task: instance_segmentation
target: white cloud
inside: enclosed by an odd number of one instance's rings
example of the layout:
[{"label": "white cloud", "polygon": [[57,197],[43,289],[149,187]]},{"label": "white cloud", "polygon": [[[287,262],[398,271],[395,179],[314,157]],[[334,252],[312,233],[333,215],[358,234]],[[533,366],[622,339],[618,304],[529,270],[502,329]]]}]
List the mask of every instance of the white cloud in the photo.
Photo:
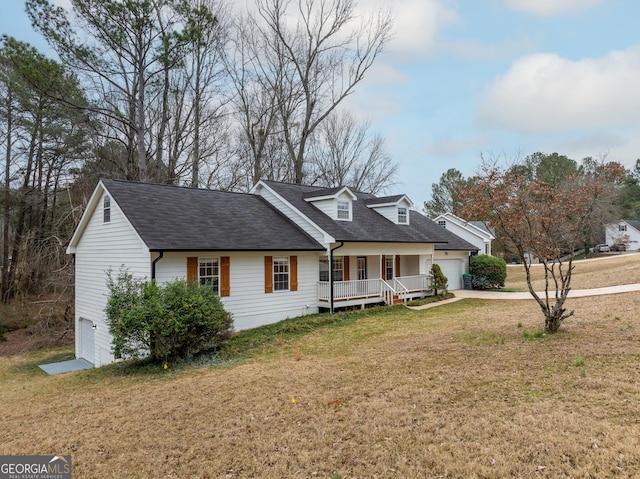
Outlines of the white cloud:
[{"label": "white cloud", "polygon": [[456,156],[471,151],[476,151],[480,152],[484,146],[488,143],[488,138],[484,136],[471,136],[473,137],[461,138],[450,138],[437,140],[426,146],[426,153],[431,156],[442,157],[447,157]]},{"label": "white cloud", "polygon": [[494,126],[524,133],[558,133],[564,131],[620,125],[636,125],[640,124],[640,60],[640,45],[623,51],[614,51],[601,58],[571,61],[552,54],[537,54],[524,57],[516,61],[504,75],[498,77],[479,104],[476,120],[483,126]]},{"label": "white cloud", "polygon": [[[447,0],[397,0],[392,3],[392,11],[394,15],[393,36],[387,50],[394,55],[412,58],[416,56],[422,56],[431,52],[435,45],[436,32],[444,27],[461,21],[454,2]],[[380,9],[387,8],[388,0],[359,0],[358,9],[365,14],[370,14]]]},{"label": "white cloud", "polygon": [[587,9],[597,4],[602,2],[602,0],[505,0],[505,5],[509,8],[523,11],[541,16],[550,16],[578,11]]},{"label": "white cloud", "polygon": [[498,44],[483,43],[477,40],[451,42],[442,46],[445,52],[467,59],[476,60],[493,60],[507,58],[512,58],[532,49],[533,41],[528,37],[522,36],[519,38],[506,40]]}]

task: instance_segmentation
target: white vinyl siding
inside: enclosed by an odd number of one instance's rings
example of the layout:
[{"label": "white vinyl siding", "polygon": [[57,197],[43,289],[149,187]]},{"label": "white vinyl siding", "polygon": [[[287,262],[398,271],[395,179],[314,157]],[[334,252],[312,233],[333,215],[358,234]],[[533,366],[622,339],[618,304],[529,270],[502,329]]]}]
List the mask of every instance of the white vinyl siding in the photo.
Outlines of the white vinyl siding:
[{"label": "white vinyl siding", "polygon": [[[373,205],[370,207],[376,212],[395,224],[409,224],[409,213],[410,203],[403,199],[397,204],[389,204],[377,206]],[[400,223],[399,218],[399,208],[404,208],[406,212],[406,220],[404,223]]]},{"label": "white vinyl siding", "polygon": [[[318,254],[314,252],[252,252],[231,252],[219,251],[216,256],[230,256],[230,283],[232,292],[231,296],[221,298],[226,309],[233,314],[234,329],[238,331],[276,322],[291,317],[318,312],[317,304]],[[274,260],[279,257],[296,255],[298,264],[298,291],[289,291],[285,294],[266,294],[264,290],[264,257],[268,255],[273,256]],[[207,252],[192,252],[188,253],[166,252],[163,258],[156,263],[156,278],[159,283],[171,281],[177,278],[186,278],[186,256],[207,257]]]},{"label": "white vinyl siding", "polygon": [[491,237],[490,233],[484,231],[469,223],[465,225],[460,224],[462,220],[452,215],[444,214],[435,219],[439,225],[444,227],[448,230],[476,247],[480,253],[484,252],[490,255],[491,253]]},{"label": "white vinyl siding", "polygon": [[437,251],[435,255],[434,262],[440,265],[443,272],[448,279],[448,290],[462,289],[462,274],[468,273],[469,253],[465,251]]},{"label": "white vinyl siding", "polygon": [[640,249],[640,231],[636,229],[633,225],[621,220],[620,222],[606,225],[605,230],[605,242],[610,246],[618,242],[625,242],[628,251],[635,251]]},{"label": "white vinyl siding", "polygon": [[[116,278],[122,265],[126,265],[128,272],[139,278],[150,278],[150,255],[144,244],[124,216],[112,198],[110,204],[110,222],[104,223],[104,208],[95,207],[84,230],[75,249],[75,325],[78,332],[76,336],[76,355],[81,354],[82,348],[80,318],[89,318],[95,327],[94,332],[94,365],[98,366],[110,363],[114,359],[111,350],[111,337],[108,331],[104,310],[108,294],[106,271],[112,270],[112,278]],[[100,200],[99,205],[104,205]]]}]

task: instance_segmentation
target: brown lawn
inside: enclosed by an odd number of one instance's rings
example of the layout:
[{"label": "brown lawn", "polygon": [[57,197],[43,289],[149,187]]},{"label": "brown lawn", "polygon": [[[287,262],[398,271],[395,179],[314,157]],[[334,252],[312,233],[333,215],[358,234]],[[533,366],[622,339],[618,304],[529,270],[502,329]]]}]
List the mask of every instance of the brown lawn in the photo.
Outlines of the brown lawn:
[{"label": "brown lawn", "polygon": [[[572,274],[571,289],[586,289],[627,284],[640,283],[640,253],[634,252],[625,254],[618,254],[585,260],[578,260],[574,262],[575,268]],[[525,272],[523,265],[508,265],[505,287],[527,291]],[[542,265],[533,265],[531,269],[534,289],[541,292],[545,286],[544,275],[544,269]],[[556,288],[551,284],[552,289]]]},{"label": "brown lawn", "polygon": [[34,366],[61,353],[57,351],[0,358],[0,385],[3,405],[0,454],[71,454],[76,478],[428,478],[432,477],[477,478],[637,477],[640,472],[640,294],[627,294],[569,300],[576,313],[556,336],[527,340],[522,332],[532,333],[542,326],[541,313],[532,301],[495,301],[465,300],[422,311],[411,311],[399,306],[377,315],[367,314],[353,324],[325,329],[256,353],[252,359],[222,367],[162,371],[149,375],[123,375],[110,368],[47,377]]}]

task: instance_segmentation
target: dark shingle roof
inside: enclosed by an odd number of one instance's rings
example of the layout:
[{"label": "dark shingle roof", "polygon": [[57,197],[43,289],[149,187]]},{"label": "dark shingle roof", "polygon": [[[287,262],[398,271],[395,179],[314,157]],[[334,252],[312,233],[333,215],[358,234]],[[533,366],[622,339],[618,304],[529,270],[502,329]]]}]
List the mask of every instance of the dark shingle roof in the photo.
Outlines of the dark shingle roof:
[{"label": "dark shingle roof", "polygon": [[[390,221],[371,208],[367,207],[368,202],[377,198],[373,195],[354,191],[358,199],[352,202],[352,221],[342,221],[334,220],[321,211],[312,204],[304,199],[314,192],[323,191],[323,188],[282,183],[271,181],[264,181],[264,183],[289,202],[303,214],[338,241],[361,242],[433,243],[446,243],[451,240],[443,228],[427,218],[414,211],[410,211],[410,225],[398,225]],[[469,245],[471,250],[476,250],[473,246]]]},{"label": "dark shingle roof", "polygon": [[637,230],[640,231],[640,219],[625,219],[624,221]]},{"label": "dark shingle roof", "polygon": [[490,234],[495,237],[495,229],[491,228],[491,229],[487,227],[485,222],[483,221],[469,221],[469,225],[470,224],[485,232],[486,233]]},{"label": "dark shingle roof", "polygon": [[306,199],[317,197],[332,196],[340,191],[345,187],[334,187],[332,188],[318,188],[304,194],[303,197]]},{"label": "dark shingle roof", "polygon": [[223,250],[248,251],[287,250],[296,251],[325,250],[322,246],[260,197],[255,195],[114,180],[102,180],[107,191],[122,210],[139,235],[151,250],[199,250],[207,251]]},{"label": "dark shingle roof", "polygon": [[406,195],[393,195],[395,196],[376,197],[364,200],[366,205],[387,204],[392,204],[397,202]]}]

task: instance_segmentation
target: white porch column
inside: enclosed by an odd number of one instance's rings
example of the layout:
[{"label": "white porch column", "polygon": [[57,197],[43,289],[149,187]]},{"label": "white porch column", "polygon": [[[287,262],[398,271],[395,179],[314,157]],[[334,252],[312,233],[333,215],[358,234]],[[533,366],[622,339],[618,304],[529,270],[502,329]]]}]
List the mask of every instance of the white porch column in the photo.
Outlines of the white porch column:
[{"label": "white porch column", "polygon": [[431,254],[426,255],[419,255],[419,275],[427,275],[430,271],[433,264],[434,256],[435,255]]}]

